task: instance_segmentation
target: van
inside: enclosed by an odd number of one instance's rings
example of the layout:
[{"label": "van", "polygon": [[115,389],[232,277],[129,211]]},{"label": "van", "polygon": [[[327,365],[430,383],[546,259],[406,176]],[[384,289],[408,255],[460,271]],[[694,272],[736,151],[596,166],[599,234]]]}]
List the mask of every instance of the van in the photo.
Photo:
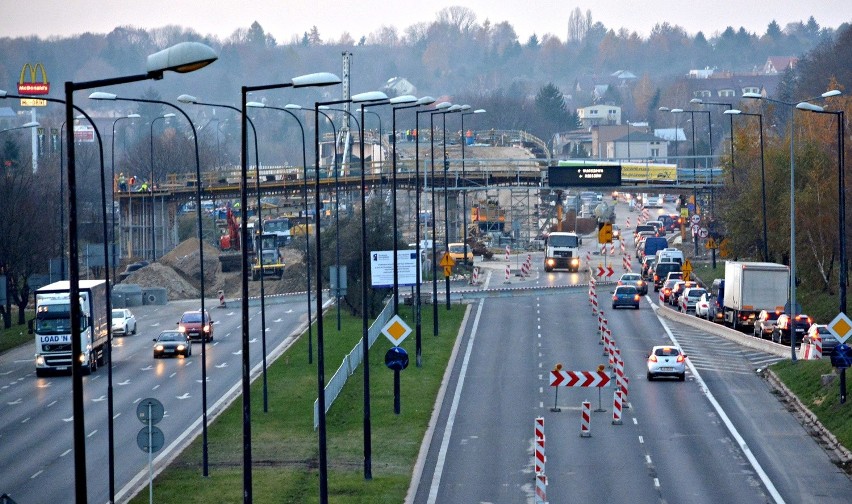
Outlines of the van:
[{"label": "van", "polygon": [[668,247],[668,248],[663,249],[656,251],[656,261],[661,262],[672,261],[680,263],[682,265],[684,261],[684,256],[683,252],[675,248]]},{"label": "van", "polygon": [[660,250],[664,250],[668,246],[668,242],[666,238],[662,237],[647,237],[644,241],[642,256],[654,255]]},{"label": "van", "polygon": [[656,232],[657,236],[666,236],[666,230],[664,225],[662,221],[658,220],[653,221],[647,221],[645,225],[650,225],[654,227]]},{"label": "van", "polygon": [[678,272],[682,271],[682,267],[679,263],[672,261],[660,262],[655,265],[654,274],[654,290],[658,291],[667,278],[669,272]]}]

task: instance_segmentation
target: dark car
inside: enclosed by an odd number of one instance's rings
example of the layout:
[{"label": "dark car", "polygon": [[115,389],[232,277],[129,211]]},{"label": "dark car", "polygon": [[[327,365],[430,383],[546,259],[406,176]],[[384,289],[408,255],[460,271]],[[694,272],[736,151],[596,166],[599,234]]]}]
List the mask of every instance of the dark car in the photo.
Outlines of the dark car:
[{"label": "dark car", "polygon": [[154,338],[153,357],[158,358],[181,355],[185,357],[191,356],[192,352],[192,348],[191,341],[187,333],[174,330],[162,331],[157,338]]},{"label": "dark car", "polygon": [[640,296],[636,287],[628,285],[617,286],[613,293],[612,300],[612,308],[615,309],[621,306],[633,307],[635,309],[639,309],[640,303]]},{"label": "dark car", "polygon": [[797,343],[801,343],[805,335],[808,331],[812,323],[812,319],[807,314],[800,314],[796,315],[795,323],[791,324],[791,317],[789,314],[780,314],[772,333],[772,341],[777,343],[790,344],[791,340],[791,325],[795,327],[795,337]]},{"label": "dark car", "polygon": [[656,263],[656,257],[647,256],[642,259],[641,274],[643,278],[647,281],[653,281],[653,277],[654,267]]},{"label": "dark car", "polygon": [[204,323],[202,324],[201,312],[198,310],[185,312],[178,323],[178,331],[186,333],[191,340],[201,340],[208,342],[213,340],[213,322],[210,317],[209,313],[205,310],[204,315]]},{"label": "dark car", "polygon": [[617,284],[618,286],[625,285],[629,285],[635,287],[640,295],[646,295],[648,291],[647,282],[642,278],[640,274],[631,272],[629,273],[623,273]]},{"label": "dark car", "polygon": [[669,272],[678,272],[682,271],[682,267],[679,263],[672,261],[667,262],[661,262],[656,264],[654,268],[654,281],[655,291],[658,291],[667,278]]}]

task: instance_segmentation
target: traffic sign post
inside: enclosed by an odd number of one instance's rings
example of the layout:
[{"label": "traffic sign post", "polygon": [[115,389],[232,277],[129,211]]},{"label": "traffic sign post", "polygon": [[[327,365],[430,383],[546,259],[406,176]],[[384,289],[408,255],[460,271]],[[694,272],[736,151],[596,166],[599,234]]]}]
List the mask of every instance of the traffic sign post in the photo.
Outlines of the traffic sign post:
[{"label": "traffic sign post", "polygon": [[689,281],[693,268],[690,260],[686,259],[684,262],[682,269],[684,278],[684,281]]},{"label": "traffic sign post", "polygon": [[141,450],[148,453],[149,477],[149,502],[153,504],[153,473],[152,454],[160,450],[164,445],[164,435],[161,429],[154,426],[164,418],[164,408],[161,402],[154,398],[145,398],[137,405],[136,416],[144,426],[137,435],[137,444]]},{"label": "traffic sign post", "polygon": [[402,347],[394,346],[388,350],[385,356],[385,360],[386,366],[394,371],[394,413],[398,415],[401,411],[400,390],[400,371],[408,367],[409,361],[407,353]]},{"label": "traffic sign post", "polygon": [[846,369],[852,365],[852,349],[845,343],[852,335],[852,322],[846,314],[841,312],[828,324],[827,328],[837,339],[840,344],[835,347],[831,360],[832,366],[838,368],[840,376],[839,385],[840,391],[840,403],[845,404],[847,394],[846,381]]}]

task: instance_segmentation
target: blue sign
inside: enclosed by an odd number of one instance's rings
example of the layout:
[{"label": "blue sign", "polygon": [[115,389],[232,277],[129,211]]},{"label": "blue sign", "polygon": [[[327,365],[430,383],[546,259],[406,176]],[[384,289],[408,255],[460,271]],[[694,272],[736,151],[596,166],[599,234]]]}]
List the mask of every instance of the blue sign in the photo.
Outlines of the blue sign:
[{"label": "blue sign", "polygon": [[841,369],[852,367],[852,349],[844,343],[835,347],[834,352],[831,357],[831,362],[832,366]]},{"label": "blue sign", "polygon": [[409,363],[408,353],[401,347],[395,346],[388,350],[385,356],[385,363],[388,368],[397,371],[405,370]]}]

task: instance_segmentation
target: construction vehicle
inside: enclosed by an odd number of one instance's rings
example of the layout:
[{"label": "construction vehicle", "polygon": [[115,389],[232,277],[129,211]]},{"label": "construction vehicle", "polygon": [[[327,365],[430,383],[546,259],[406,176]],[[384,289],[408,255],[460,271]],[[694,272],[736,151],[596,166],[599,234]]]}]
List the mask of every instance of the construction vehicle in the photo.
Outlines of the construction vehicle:
[{"label": "construction vehicle", "polygon": [[263,276],[271,276],[280,279],[283,275],[285,267],[283,257],[277,245],[278,235],[271,233],[264,233],[256,237],[256,247],[257,253],[252,264],[252,280],[257,281]]}]

